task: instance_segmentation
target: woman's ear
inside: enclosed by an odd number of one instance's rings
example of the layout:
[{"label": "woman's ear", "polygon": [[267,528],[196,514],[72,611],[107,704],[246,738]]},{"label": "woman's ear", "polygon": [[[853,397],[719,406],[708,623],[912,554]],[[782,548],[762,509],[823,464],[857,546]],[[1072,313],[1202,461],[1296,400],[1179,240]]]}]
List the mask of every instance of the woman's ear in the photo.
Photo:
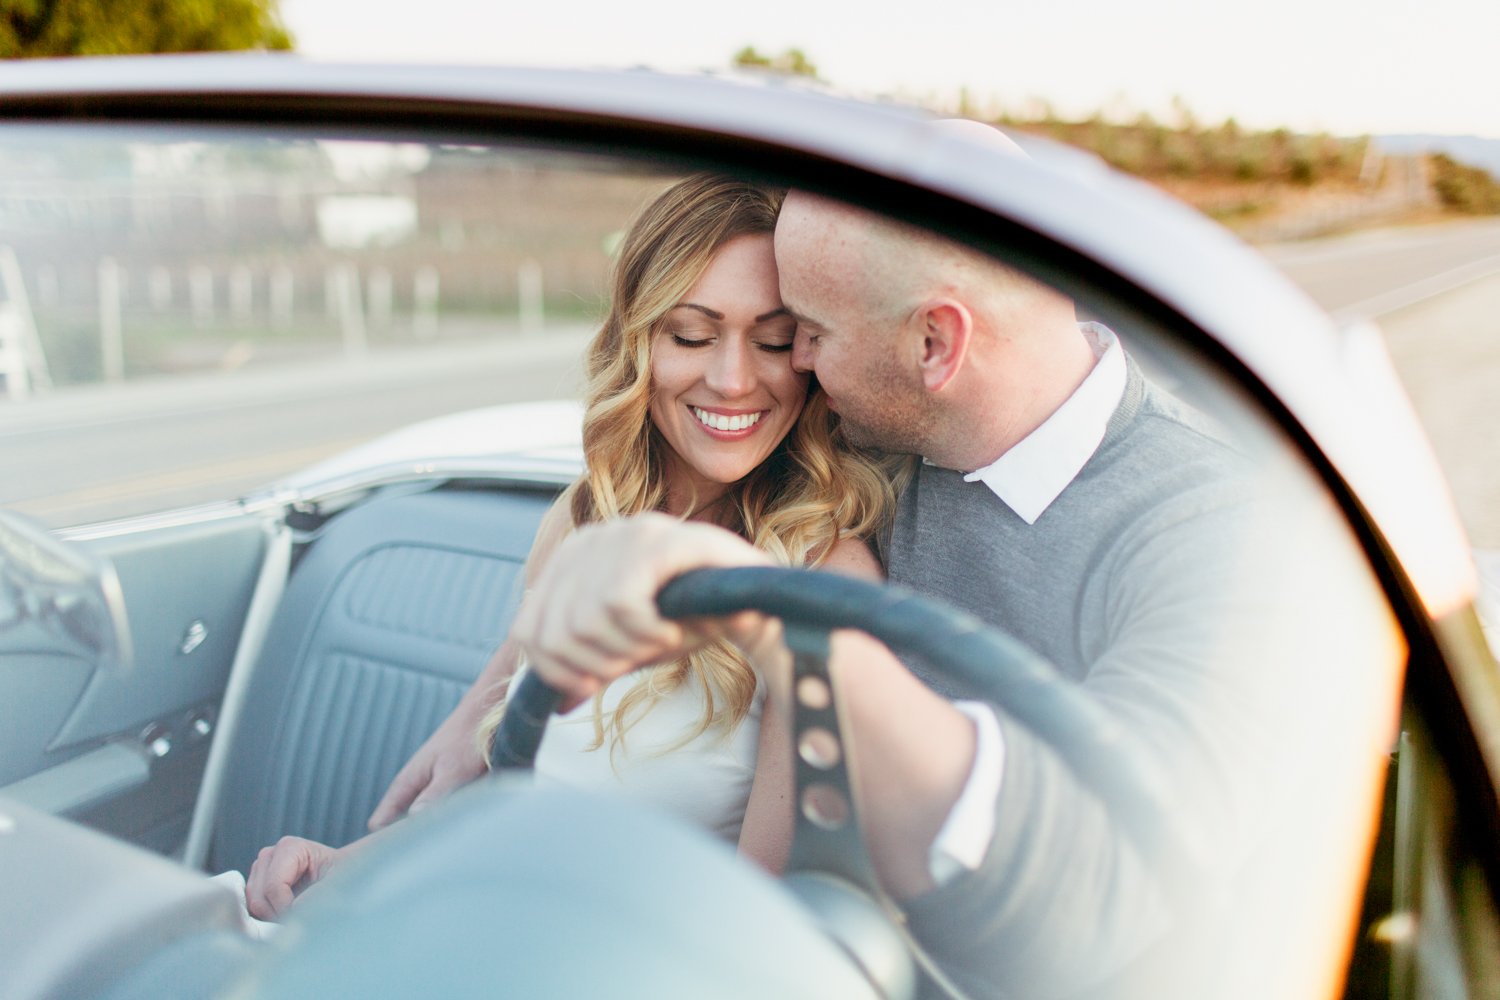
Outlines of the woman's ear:
[{"label": "woman's ear", "polygon": [[915,316],[923,339],[919,367],[924,384],[929,392],[938,392],[948,386],[961,370],[973,333],[973,316],[963,303],[953,299],[941,298],[929,300],[920,307]]}]

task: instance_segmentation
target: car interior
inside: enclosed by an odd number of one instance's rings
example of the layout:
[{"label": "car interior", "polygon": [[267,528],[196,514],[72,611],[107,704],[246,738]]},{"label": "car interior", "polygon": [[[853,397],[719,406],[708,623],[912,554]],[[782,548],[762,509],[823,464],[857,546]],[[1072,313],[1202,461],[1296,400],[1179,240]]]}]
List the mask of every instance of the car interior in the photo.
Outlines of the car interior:
[{"label": "car interior", "polygon": [[[52,589],[44,607],[8,558],[0,596],[13,610],[0,632],[0,811],[29,832],[0,846],[16,852],[0,912],[16,922],[0,952],[0,991],[19,998],[209,996],[238,981],[254,996],[345,995],[418,981],[431,970],[392,958],[418,932],[519,963],[551,918],[621,963],[639,958],[657,996],[691,988],[690,972],[723,976],[723,996],[766,995],[756,975],[788,975],[785,995],[851,995],[870,986],[808,937],[809,917],[687,833],[612,803],[596,813],[560,797],[549,821],[528,819],[502,789],[455,797],[449,822],[418,816],[408,846],[390,847],[299,933],[316,948],[249,940],[238,901],[202,876],[249,867],[259,849],[290,833],[338,846],[357,838],[394,774],[448,714],[505,635],[523,595],[523,567],[539,522],[568,475],[532,473],[525,447],[447,472],[440,441],[396,478],[387,467],[277,491],[275,483],[206,501],[53,526],[66,549],[85,553],[117,578],[128,654],[111,663],[62,625],[71,602],[105,606]],[[947,216],[937,224],[1076,298],[1081,316],[1111,325],[1150,379],[1225,427],[1270,495],[1260,529],[1295,533],[1302,559],[1276,566],[1261,594],[1264,631],[1306,629],[1305,658],[1265,666],[1285,679],[1275,706],[1247,705],[1234,722],[1275,717],[1279,814],[1234,819],[1265,834],[1244,851],[1277,878],[1235,883],[1238,936],[1207,922],[1144,963],[1220,965],[1226,995],[1312,995],[1305,983],[1347,974],[1347,995],[1396,995],[1467,978],[1482,954],[1500,954],[1500,921],[1488,924],[1494,940],[1443,937],[1436,917],[1413,931],[1402,914],[1493,911],[1478,867],[1459,861],[1450,783],[1430,746],[1432,725],[1410,709],[1396,726],[1403,668],[1433,654],[1388,568],[1371,563],[1367,533],[1267,395],[1187,323],[1123,284],[1067,269],[1068,250],[997,227],[956,232]],[[416,246],[449,254],[443,293],[485,308],[486,265],[516,275],[518,247],[536,251],[564,312],[596,310],[611,242],[643,197],[689,167],[642,139],[641,162],[524,137],[518,144],[391,133],[322,136],[293,128],[264,140],[240,131],[138,125],[129,155],[78,157],[70,190],[29,200],[34,223],[8,234],[33,285],[59,245],[96,257],[135,225],[169,231],[176,213],[203,212],[195,237],[219,234],[203,258],[258,268],[273,247],[299,276],[324,262],[338,224],[374,233],[345,252],[370,274],[379,266],[415,289]],[[627,844],[663,843],[668,859],[642,853],[629,873],[593,860],[539,879],[529,843],[578,859],[590,827],[605,822]],[[90,181],[131,175],[157,185],[209,167],[228,176],[186,208],[154,189],[102,199],[110,225],[87,223]],[[81,148],[72,132],[51,150],[27,130],[0,138],[0,163],[31,163],[29,182]],[[704,933],[699,913],[714,913],[725,931],[695,955],[661,960],[643,939]],[[608,950],[618,929],[566,905],[643,906],[628,957]],[[725,942],[735,933],[762,934],[788,961],[769,971]],[[494,868],[465,872],[441,856],[482,848],[496,842]],[[36,527],[42,500],[0,500],[0,517]],[[1225,592],[1238,591],[1237,574],[1268,571],[1252,554],[1222,570]],[[546,993],[559,981],[517,967],[512,989]],[[71,309],[66,272],[53,299],[37,294],[38,315]],[[521,279],[496,294],[513,337]],[[421,326],[415,291],[381,302]],[[123,315],[141,325],[149,295],[142,277]],[[300,306],[339,328],[335,282],[329,302]],[[345,219],[327,206],[395,198]],[[491,967],[452,971],[454,996]],[[789,179],[834,186],[828,177],[781,166]],[[165,251],[127,270],[168,269]],[[279,244],[322,233],[316,250]],[[611,961],[599,961],[598,989],[610,988]],[[665,903],[675,891],[702,909]],[[525,912],[502,915],[511,892]],[[47,214],[71,196],[84,206]],[[20,194],[0,180],[0,202]],[[411,220],[390,205],[417,205]]]}]

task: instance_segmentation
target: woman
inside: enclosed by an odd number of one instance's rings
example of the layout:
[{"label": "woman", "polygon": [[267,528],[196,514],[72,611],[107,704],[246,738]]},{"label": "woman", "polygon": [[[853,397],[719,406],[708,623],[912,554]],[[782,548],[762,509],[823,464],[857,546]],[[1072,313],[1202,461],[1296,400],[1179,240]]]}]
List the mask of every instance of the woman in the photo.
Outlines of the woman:
[{"label": "woman", "polygon": [[[701,174],[675,184],[648,206],[629,228],[613,271],[610,314],[588,350],[583,439],[586,474],[567,489],[543,519],[526,568],[529,585],[565,534],[582,524],[652,510],[732,529],[785,563],[878,577],[881,571],[866,543],[893,505],[892,479],[877,463],[844,445],[822,394],[790,365],[795,324],[780,302],[771,238],[781,195],[740,181]],[[537,762],[539,780],[618,789],[646,798],[737,841],[744,853],[773,870],[783,863],[791,826],[787,722],[765,702],[754,672],[733,647],[721,641],[682,660],[614,683],[591,702],[553,721]],[[291,902],[293,885],[318,879],[361,841],[336,851],[297,837],[263,850],[250,872],[247,900],[255,917],[275,917]],[[518,665],[517,649],[506,642],[488,665],[475,689],[489,702],[496,682],[509,683]],[[493,706],[480,725],[479,740],[488,743],[504,704]]]}]

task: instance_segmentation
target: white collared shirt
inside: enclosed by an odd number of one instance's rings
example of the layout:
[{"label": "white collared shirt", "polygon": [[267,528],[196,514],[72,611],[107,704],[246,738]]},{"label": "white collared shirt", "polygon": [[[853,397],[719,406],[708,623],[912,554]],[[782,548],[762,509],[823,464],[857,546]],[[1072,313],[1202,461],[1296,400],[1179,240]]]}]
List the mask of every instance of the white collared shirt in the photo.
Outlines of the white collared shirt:
[{"label": "white collared shirt", "polygon": [[1094,368],[1068,399],[1043,423],[989,465],[963,475],[966,482],[981,481],[1028,524],[1032,524],[1067,487],[1097,449],[1125,390],[1126,374],[1123,352],[1113,332],[1096,322],[1079,325],[1096,356]]},{"label": "white collared shirt", "polygon": [[[1028,524],[1033,524],[1068,486],[1098,448],[1124,393],[1127,378],[1123,351],[1112,331],[1098,323],[1079,324],[1095,355],[1095,366],[1071,396],[1044,422],[990,465],[963,475],[966,482],[982,481],[995,495]],[[929,850],[929,871],[939,886],[964,872],[978,869],[994,836],[995,810],[1003,775],[1004,743],[995,712],[983,702],[956,702],[954,706],[974,723],[976,730],[975,757],[967,782]]]}]

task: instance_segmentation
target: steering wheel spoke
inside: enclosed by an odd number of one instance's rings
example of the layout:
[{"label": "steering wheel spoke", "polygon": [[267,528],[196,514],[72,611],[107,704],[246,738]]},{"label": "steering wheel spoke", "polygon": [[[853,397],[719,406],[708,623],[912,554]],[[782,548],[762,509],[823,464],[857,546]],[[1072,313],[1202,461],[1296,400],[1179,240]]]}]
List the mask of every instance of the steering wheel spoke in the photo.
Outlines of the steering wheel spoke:
[{"label": "steering wheel spoke", "polygon": [[792,728],[795,759],[795,827],[787,872],[814,871],[836,874],[872,894],[879,892],[872,863],[862,837],[850,773],[851,744],[838,710],[838,697],[828,670],[830,634],[826,628],[789,623],[784,626],[784,640],[794,659]]}]

